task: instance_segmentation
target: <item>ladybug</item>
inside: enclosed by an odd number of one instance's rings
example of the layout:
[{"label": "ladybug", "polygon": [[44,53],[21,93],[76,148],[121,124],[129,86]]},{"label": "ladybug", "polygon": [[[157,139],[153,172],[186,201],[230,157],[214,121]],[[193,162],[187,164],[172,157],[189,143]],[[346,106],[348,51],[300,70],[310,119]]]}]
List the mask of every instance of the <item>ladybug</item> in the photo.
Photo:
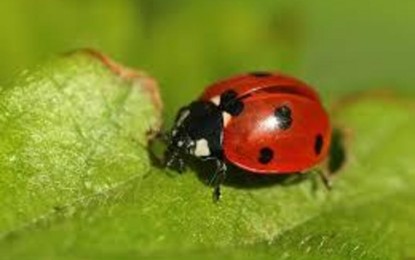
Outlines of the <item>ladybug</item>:
[{"label": "ladybug", "polygon": [[215,187],[214,196],[220,198],[220,184],[225,177],[228,164],[232,164],[249,172],[257,174],[285,174],[302,173],[314,167],[323,161],[328,155],[331,139],[332,130],[328,115],[321,103],[319,96],[310,86],[292,77],[277,73],[257,72],[237,76],[226,79],[207,87],[199,99],[180,109],[177,115],[174,125],[168,135],[168,145],[166,153],[166,163],[167,167],[177,166],[179,170],[184,170],[184,157],[190,155],[205,161],[214,161],[216,165],[215,177],[218,181]]}]

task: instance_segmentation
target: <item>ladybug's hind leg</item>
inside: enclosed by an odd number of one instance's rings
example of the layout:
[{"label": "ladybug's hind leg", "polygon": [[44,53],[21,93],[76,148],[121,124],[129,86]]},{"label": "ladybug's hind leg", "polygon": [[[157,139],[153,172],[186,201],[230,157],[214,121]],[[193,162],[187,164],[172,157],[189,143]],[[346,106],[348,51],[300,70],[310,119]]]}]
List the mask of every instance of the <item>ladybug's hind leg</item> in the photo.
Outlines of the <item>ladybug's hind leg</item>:
[{"label": "ladybug's hind leg", "polygon": [[339,170],[343,168],[346,158],[346,152],[344,144],[345,133],[342,129],[338,128],[333,131],[331,139],[331,143],[329,152],[329,156],[327,160],[322,168],[317,171],[325,187],[330,191],[333,187],[333,180],[336,176]]},{"label": "ladybug's hind leg", "polygon": [[333,186],[332,177],[332,175],[327,171],[320,169],[318,170],[318,174],[323,184],[328,191],[332,190]]},{"label": "ladybug's hind leg", "polygon": [[330,174],[325,170],[320,168],[315,168],[307,172],[312,175],[310,176],[313,184],[313,190],[317,190],[320,185],[318,184],[323,184],[323,185],[327,191],[328,191],[332,190],[333,186],[332,178]]},{"label": "ladybug's hind leg", "polygon": [[221,196],[221,185],[224,181],[226,177],[226,173],[227,169],[226,163],[219,159],[215,159],[216,167],[216,169],[213,178],[212,178],[210,183],[213,184],[214,189],[213,190],[212,197],[214,202],[220,201],[219,200]]}]

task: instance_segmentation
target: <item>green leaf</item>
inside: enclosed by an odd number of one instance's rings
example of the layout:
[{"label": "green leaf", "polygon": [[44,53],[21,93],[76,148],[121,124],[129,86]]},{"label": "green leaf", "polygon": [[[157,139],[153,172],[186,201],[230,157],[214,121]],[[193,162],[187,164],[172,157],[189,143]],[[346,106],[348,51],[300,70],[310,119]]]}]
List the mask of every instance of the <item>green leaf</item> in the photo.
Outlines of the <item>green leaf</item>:
[{"label": "green leaf", "polygon": [[401,99],[392,100],[376,97],[364,97],[340,105],[341,109],[332,114],[336,123],[346,127],[347,163],[335,178],[335,189],[328,193],[321,185],[315,188],[317,177],[312,175],[297,183],[279,183],[272,179],[259,181],[245,174],[236,178],[223,187],[223,197],[218,204],[211,201],[211,188],[189,171],[182,175],[153,168],[146,178],[130,179],[106,192],[96,194],[66,206],[22,228],[13,230],[13,236],[5,236],[0,244],[3,255],[18,258],[22,257],[57,258],[63,256],[77,258],[133,258],[137,257],[196,258],[291,258],[342,259],[357,258],[384,259],[410,257],[414,255],[415,227],[412,222],[415,215],[413,207],[415,176],[413,164],[415,156],[410,145],[415,128],[413,104]]},{"label": "green leaf", "polygon": [[105,195],[110,190],[121,185],[129,179],[143,179],[151,170],[146,150],[147,132],[157,126],[160,114],[156,103],[157,93],[151,94],[149,90],[155,86],[149,78],[119,66],[97,52],[85,50],[69,54],[62,58],[57,58],[30,71],[25,71],[9,85],[2,88],[0,94],[0,199],[0,236],[3,237],[12,232],[28,226],[37,221],[54,215],[63,208],[74,203],[82,203],[90,197],[99,194]]}]

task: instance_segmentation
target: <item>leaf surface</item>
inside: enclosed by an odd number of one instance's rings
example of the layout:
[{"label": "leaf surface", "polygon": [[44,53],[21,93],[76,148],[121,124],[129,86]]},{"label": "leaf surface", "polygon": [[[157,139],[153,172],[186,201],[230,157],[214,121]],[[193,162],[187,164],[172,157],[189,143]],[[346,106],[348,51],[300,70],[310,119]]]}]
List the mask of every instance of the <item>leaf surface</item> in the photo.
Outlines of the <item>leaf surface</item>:
[{"label": "leaf surface", "polygon": [[130,179],[142,180],[149,172],[150,166],[146,148],[148,131],[159,123],[159,111],[156,103],[157,93],[149,91],[155,88],[154,82],[146,76],[137,74],[119,66],[97,52],[85,50],[57,58],[30,71],[25,71],[9,85],[1,88],[0,97],[0,198],[0,235],[5,236],[9,233],[56,214],[63,208],[75,203],[83,203],[96,194],[104,194]]},{"label": "leaf surface", "polygon": [[334,191],[328,192],[319,184],[316,176],[310,175],[302,181],[291,184],[270,179],[259,180],[247,175],[224,186],[222,200],[216,204],[211,201],[211,188],[206,185],[206,181],[197,177],[189,171],[182,175],[171,176],[171,172],[153,168],[146,179],[133,179],[105,194],[61,210],[58,218],[45,220],[15,233],[15,237],[3,239],[1,246],[13,257],[36,256],[59,256],[96,258],[105,257],[148,257],[215,258],[219,257],[238,258],[266,258],[273,259],[277,256],[294,259],[330,257],[335,259],[364,258],[378,259],[408,257],[414,254],[413,245],[415,231],[412,220],[415,213],[411,203],[414,197],[415,172],[413,166],[415,155],[408,144],[415,130],[413,104],[403,100],[388,100],[377,97],[363,97],[344,104],[332,115],[336,122],[347,127],[347,163],[336,177]]}]

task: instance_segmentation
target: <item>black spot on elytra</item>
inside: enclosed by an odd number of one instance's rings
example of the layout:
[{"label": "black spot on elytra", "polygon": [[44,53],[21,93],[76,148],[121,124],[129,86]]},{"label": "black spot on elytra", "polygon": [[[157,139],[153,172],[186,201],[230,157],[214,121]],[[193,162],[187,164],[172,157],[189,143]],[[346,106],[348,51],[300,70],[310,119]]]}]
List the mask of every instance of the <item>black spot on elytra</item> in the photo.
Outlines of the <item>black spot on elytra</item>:
[{"label": "black spot on elytra", "polygon": [[293,121],[291,115],[292,114],[291,110],[288,106],[284,105],[277,108],[275,110],[274,114],[277,119],[278,120],[280,129],[285,130],[289,129],[291,126]]},{"label": "black spot on elytra", "polygon": [[235,91],[231,90],[227,90],[221,95],[219,109],[228,113],[233,116],[237,116],[243,111],[244,107],[244,103],[239,99],[238,100],[238,95]]},{"label": "black spot on elytra", "polygon": [[270,162],[273,158],[274,157],[274,153],[273,150],[267,147],[263,147],[259,152],[259,154],[258,161],[262,164],[266,164]]},{"label": "black spot on elytra", "polygon": [[321,134],[318,134],[315,139],[315,141],[314,150],[316,155],[320,155],[321,154],[324,142],[323,137]]},{"label": "black spot on elytra", "polygon": [[237,92],[233,91],[235,90],[229,89],[231,90],[226,90],[226,91],[222,93],[220,99],[221,103],[223,103],[231,101],[237,98]]},{"label": "black spot on elytra", "polygon": [[250,75],[256,77],[261,78],[259,77],[263,78],[261,77],[267,77],[272,76],[272,73],[267,72],[263,72],[259,71],[257,72],[251,72]]}]

